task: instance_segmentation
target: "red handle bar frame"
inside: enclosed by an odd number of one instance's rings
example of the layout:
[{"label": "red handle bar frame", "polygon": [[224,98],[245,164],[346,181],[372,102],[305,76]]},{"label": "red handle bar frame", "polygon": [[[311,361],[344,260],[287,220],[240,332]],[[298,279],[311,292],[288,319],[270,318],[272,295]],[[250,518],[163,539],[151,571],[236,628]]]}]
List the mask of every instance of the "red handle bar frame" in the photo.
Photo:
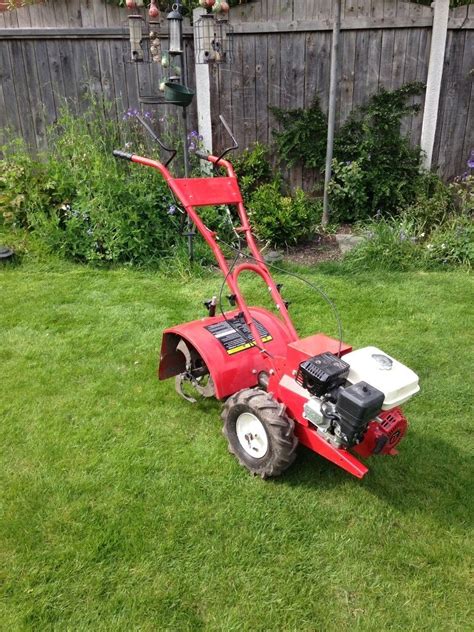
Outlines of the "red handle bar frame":
[{"label": "red handle bar frame", "polygon": [[[156,160],[122,152],[113,152],[118,157],[128,159],[136,163],[151,167],[159,171],[176,197],[181,203],[197,229],[211,249],[225,278],[227,284],[231,292],[235,297],[238,308],[242,312],[245,321],[251,332],[256,345],[269,359],[272,365],[274,364],[264,346],[260,335],[255,325],[246,302],[239,288],[238,277],[245,270],[254,272],[263,279],[280,314],[291,340],[295,341],[299,339],[284,302],[256,244],[242,200],[235,172],[230,162],[212,155],[207,156],[208,161],[226,170],[228,178],[220,178],[238,191],[238,198],[236,204],[241,226],[236,227],[236,231],[243,233],[247,244],[255,263],[243,263],[235,266],[231,272],[219,245],[217,233],[209,229],[202,220],[191,201],[193,195],[183,195],[183,187],[185,183],[191,191],[193,181],[199,188],[200,194],[205,197],[206,188],[214,190],[217,178],[195,178],[191,180],[174,178],[166,166]],[[227,182],[229,177],[236,182]]]}]

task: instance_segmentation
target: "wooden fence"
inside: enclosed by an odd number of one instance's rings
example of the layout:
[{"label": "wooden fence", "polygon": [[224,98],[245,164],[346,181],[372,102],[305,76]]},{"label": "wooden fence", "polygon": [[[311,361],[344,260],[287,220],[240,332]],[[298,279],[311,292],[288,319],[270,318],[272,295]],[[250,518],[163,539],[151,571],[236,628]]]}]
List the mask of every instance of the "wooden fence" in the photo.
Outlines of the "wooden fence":
[{"label": "wooden fence", "polygon": [[[126,12],[100,0],[51,0],[45,3],[0,14],[0,126],[16,129],[33,147],[44,147],[46,125],[55,120],[64,97],[82,103],[88,90],[112,100],[118,117],[130,107],[138,107],[139,95],[154,92],[160,80],[160,68],[155,64],[128,64]],[[258,140],[271,144],[275,121],[267,106],[273,105],[285,108],[306,107],[318,96],[325,111],[328,103],[332,2],[328,0],[261,0],[231,9],[233,64],[210,67],[213,117],[222,113],[231,123],[242,148]],[[426,81],[429,56],[432,14],[429,8],[399,0],[344,0],[343,5],[341,43],[341,71],[336,122],[341,124],[353,109],[381,87],[392,89],[414,80]],[[474,110],[472,88],[474,60],[474,9],[471,5],[451,11],[434,159],[442,175],[448,178],[464,170],[467,157],[474,144]],[[405,122],[404,129],[416,143],[420,140],[422,113]],[[194,83],[192,39],[187,30],[187,58],[191,88]],[[218,150],[225,142],[218,122],[214,126],[214,144]],[[173,107],[157,106],[163,117],[172,116]],[[304,183],[304,175],[296,169],[292,179],[295,184]],[[197,123],[194,103],[191,112],[191,126]]]},{"label": "wooden fence", "polygon": [[[10,128],[21,134],[33,148],[44,148],[46,126],[55,120],[65,99],[80,111],[86,106],[88,94],[104,97],[112,102],[115,115],[119,118],[130,108],[139,108],[139,95],[159,95],[158,87],[162,77],[160,65],[148,63],[130,63],[128,36],[127,12],[102,0],[52,0],[44,4],[38,4],[0,13],[0,124],[2,128]],[[194,87],[194,61],[192,31],[187,27],[185,36],[190,87]],[[176,109],[171,106],[147,106],[146,109],[155,109],[160,118],[176,118]],[[194,104],[190,109],[191,125],[196,125],[196,112]],[[161,37],[166,48],[166,32]]]},{"label": "wooden fence", "polygon": [[[266,143],[272,142],[272,130],[278,127],[267,105],[288,109],[309,107],[315,96],[319,97],[323,110],[327,111],[328,104],[332,17],[334,3],[329,0],[263,0],[234,9],[232,16],[234,50],[234,64],[212,68],[213,113],[222,113],[231,123],[240,144],[244,147],[256,140]],[[431,8],[396,0],[346,0],[343,5],[340,45],[340,71],[337,112],[337,125],[342,124],[354,107],[362,104],[380,88],[395,89],[410,81],[426,81],[430,49],[432,14]],[[472,86],[474,70],[474,6],[451,10],[437,132],[433,163],[446,178],[465,171],[467,156],[474,147],[474,110]],[[404,129],[416,144],[420,141],[423,111],[404,122]],[[292,180],[294,184],[304,184],[304,174],[294,170]],[[224,143],[216,120],[214,126],[218,149]]]}]

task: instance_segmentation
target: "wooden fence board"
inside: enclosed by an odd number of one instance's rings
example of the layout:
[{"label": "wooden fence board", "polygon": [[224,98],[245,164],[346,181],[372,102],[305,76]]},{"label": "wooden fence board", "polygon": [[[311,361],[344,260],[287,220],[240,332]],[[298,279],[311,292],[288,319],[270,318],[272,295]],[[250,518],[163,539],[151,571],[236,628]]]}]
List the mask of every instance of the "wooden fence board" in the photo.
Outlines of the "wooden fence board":
[{"label": "wooden fence board", "polygon": [[356,41],[357,32],[344,32],[342,36],[341,69],[339,80],[339,114],[338,121],[339,125],[343,124],[350,114],[353,108],[354,77],[355,73]]},{"label": "wooden fence board", "polygon": [[55,103],[56,114],[57,116],[64,102],[66,91],[62,68],[60,45],[55,41],[46,41],[47,53],[47,57],[49,60],[49,66],[51,78],[51,86],[53,98]]},{"label": "wooden fence board", "polygon": [[22,45],[18,42],[9,42],[7,44],[9,51],[13,82],[15,89],[16,99],[16,103],[22,136],[35,147],[37,147],[35,130],[32,117],[32,105],[30,102],[30,97],[28,91],[27,76],[24,63]]},{"label": "wooden fence board", "polygon": [[269,101],[267,76],[268,72],[267,66],[268,60],[268,38],[265,36],[256,38],[255,47],[255,77],[256,99],[256,140],[264,144],[268,144],[268,105]]},{"label": "wooden fence board", "polygon": [[[42,103],[44,116],[44,123],[49,126],[56,120],[57,114],[50,67],[47,42],[43,41],[35,43],[34,48],[34,54],[38,76],[39,92]],[[46,143],[44,138],[43,143]]]},{"label": "wooden fence board", "polygon": [[10,129],[22,131],[18,107],[11,60],[9,50],[7,46],[0,46],[0,84],[2,91],[2,102],[4,107],[0,112],[3,112],[4,120],[2,127],[2,132]]}]

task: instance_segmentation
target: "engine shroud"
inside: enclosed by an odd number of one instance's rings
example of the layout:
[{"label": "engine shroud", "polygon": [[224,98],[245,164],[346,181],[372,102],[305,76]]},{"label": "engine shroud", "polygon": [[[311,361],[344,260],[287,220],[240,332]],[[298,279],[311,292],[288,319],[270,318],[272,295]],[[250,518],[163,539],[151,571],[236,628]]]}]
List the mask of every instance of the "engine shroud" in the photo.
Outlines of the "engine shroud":
[{"label": "engine shroud", "polygon": [[326,352],[314,356],[300,363],[296,377],[296,381],[306,389],[313,395],[320,397],[324,395],[333,389],[343,384],[349,372],[350,365],[340,358],[330,352]]}]

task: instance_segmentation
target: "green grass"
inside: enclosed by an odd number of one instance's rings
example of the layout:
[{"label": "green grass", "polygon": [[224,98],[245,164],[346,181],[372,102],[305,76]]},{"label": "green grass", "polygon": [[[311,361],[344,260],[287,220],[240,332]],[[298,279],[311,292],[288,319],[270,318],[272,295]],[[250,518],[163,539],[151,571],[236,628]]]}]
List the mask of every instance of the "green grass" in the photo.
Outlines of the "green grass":
[{"label": "green grass", "polygon": [[[1,549],[2,597],[0,614],[1,630],[232,630],[313,631],[337,630],[466,631],[471,625],[469,570],[472,553],[472,452],[471,431],[472,339],[468,339],[472,284],[467,273],[381,273],[345,277],[340,268],[306,273],[335,297],[344,320],[345,338],[355,346],[378,345],[420,373],[422,392],[404,408],[412,424],[397,458],[372,458],[368,476],[361,482],[303,448],[295,465],[280,479],[265,481],[251,477],[228,453],[220,430],[219,403],[209,401],[192,406],[177,397],[172,382],[157,382],[155,372],[162,328],[203,315],[202,300],[219,291],[220,279],[211,273],[200,279],[129,270],[99,271],[66,264],[29,264],[0,270]],[[337,332],[330,313],[321,300],[291,278],[279,275],[301,334]],[[247,280],[249,295],[257,295],[257,286]]]}]

